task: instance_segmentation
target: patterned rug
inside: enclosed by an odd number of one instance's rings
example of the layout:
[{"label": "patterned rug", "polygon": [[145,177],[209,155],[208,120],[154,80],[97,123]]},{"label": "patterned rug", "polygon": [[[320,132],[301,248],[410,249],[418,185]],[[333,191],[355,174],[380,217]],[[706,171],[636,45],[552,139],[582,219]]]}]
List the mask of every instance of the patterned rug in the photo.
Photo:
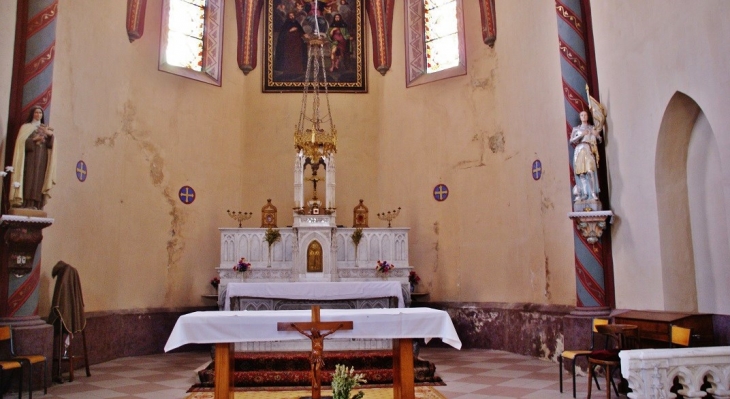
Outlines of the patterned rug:
[{"label": "patterned rug", "polygon": [[[311,373],[308,352],[237,352],[234,357],[234,369],[233,378],[235,387],[251,390],[295,389],[299,387],[311,386]],[[368,387],[379,387],[390,386],[393,381],[392,351],[371,350],[369,351],[330,351],[324,353],[325,366],[322,370],[322,385],[330,385],[335,365],[342,364],[364,374]],[[442,380],[435,374],[435,364],[422,359],[414,358],[414,382],[418,385],[444,385]],[[204,391],[213,387],[214,379],[214,366],[212,362],[208,367],[198,372],[200,383],[193,386],[188,392]]]},{"label": "patterned rug", "polygon": [[[311,396],[311,389],[300,389],[302,390],[280,391],[259,391],[235,392],[235,399],[297,399]],[[356,388],[350,394],[354,394],[361,390],[365,393],[364,399],[393,399],[393,388]],[[415,397],[418,399],[447,399],[433,387],[420,386],[415,388]],[[214,399],[214,392],[194,392],[185,397],[185,399]],[[322,394],[323,398],[326,396],[331,396],[332,391],[323,389]]]}]

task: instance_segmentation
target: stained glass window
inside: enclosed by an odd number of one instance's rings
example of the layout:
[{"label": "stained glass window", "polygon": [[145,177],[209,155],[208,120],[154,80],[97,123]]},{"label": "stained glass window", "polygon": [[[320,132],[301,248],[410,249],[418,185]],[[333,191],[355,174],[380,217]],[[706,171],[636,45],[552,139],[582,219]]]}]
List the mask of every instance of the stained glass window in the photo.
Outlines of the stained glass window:
[{"label": "stained glass window", "polygon": [[163,22],[160,52],[160,70],[215,84],[220,85],[220,54],[222,35],[223,0],[163,0]]},{"label": "stained glass window", "polygon": [[426,50],[427,66],[427,73],[431,73],[458,66],[459,62],[459,45],[457,15],[457,5],[455,0],[424,0],[424,21]]},{"label": "stained glass window", "polygon": [[466,74],[466,61],[464,39],[463,10],[462,0],[403,0],[406,4],[406,44],[407,77],[406,86],[410,87],[452,77]]},{"label": "stained glass window", "polygon": [[170,6],[167,36],[168,35],[166,54],[168,63],[171,65],[187,68],[197,71],[201,71],[203,64],[203,44],[205,9],[205,0],[170,0]]}]

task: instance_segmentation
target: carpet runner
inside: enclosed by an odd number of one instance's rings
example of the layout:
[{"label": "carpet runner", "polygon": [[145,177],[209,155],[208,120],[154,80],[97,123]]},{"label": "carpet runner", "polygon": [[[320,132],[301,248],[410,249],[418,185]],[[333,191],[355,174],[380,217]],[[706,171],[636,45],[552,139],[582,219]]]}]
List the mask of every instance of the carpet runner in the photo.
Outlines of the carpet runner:
[{"label": "carpet runner", "polygon": [[[299,389],[301,390],[281,391],[264,391],[234,392],[235,399],[297,399],[311,395],[311,390]],[[393,388],[366,388],[356,388],[350,393],[354,394],[361,389],[365,394],[364,398],[369,399],[393,399]],[[416,399],[446,399],[445,396],[432,387],[427,386],[415,387],[415,395]],[[196,392],[188,395],[185,399],[214,399],[213,392]],[[330,390],[323,390],[321,394],[330,396],[332,394]]]},{"label": "carpet runner", "polygon": [[[284,387],[311,386],[311,374],[309,358],[310,352],[237,352],[234,356],[234,368],[233,379],[235,387]],[[330,385],[336,364],[340,364],[354,368],[356,372],[364,374],[368,386],[392,384],[393,380],[393,364],[391,351],[373,350],[369,351],[324,351],[324,359],[325,365],[322,371],[322,386]],[[431,362],[414,357],[414,380],[417,385],[444,385],[442,380],[435,373],[435,365]],[[192,391],[201,388],[213,388],[215,379],[214,374],[214,365],[212,362],[208,367],[198,372],[200,383],[193,386]]]}]

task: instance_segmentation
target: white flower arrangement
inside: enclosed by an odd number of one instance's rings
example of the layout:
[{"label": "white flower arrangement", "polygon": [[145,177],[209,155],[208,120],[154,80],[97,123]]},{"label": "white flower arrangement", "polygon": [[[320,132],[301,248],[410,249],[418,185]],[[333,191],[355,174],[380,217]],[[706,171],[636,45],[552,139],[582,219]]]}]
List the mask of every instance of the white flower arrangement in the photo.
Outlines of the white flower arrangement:
[{"label": "white flower arrangement", "polygon": [[362,383],[368,382],[364,378],[364,374],[355,374],[354,367],[349,369],[345,366],[338,363],[335,367],[335,373],[333,374],[332,387],[333,394],[332,399],[361,399],[364,395],[363,391],[360,391],[351,398],[349,396],[351,389]]}]

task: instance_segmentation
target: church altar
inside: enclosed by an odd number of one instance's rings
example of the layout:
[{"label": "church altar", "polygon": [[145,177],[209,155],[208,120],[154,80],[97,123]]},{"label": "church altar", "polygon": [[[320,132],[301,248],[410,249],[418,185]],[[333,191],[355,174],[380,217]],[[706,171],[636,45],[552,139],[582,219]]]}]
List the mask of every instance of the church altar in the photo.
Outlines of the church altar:
[{"label": "church altar", "polygon": [[[294,224],[299,227],[280,228],[281,239],[273,244],[269,253],[268,243],[264,239],[266,228],[220,228],[220,264],[216,269],[221,281],[219,287],[219,307],[230,306],[230,298],[236,296],[227,294],[230,283],[244,283],[327,282],[398,282],[401,286],[401,307],[410,302],[410,289],[408,277],[412,268],[409,264],[408,251],[408,228],[362,228],[363,236],[356,250],[351,238],[354,228],[344,228],[328,225],[319,225],[313,216],[306,221]],[[315,240],[321,247],[322,271],[309,271],[307,265],[307,250]],[[385,276],[379,275],[375,268],[378,260],[383,260],[396,266]],[[237,272],[232,269],[241,257],[252,265],[247,272]],[[306,299],[318,299],[317,295]]]},{"label": "church altar", "polygon": [[[314,298],[326,301],[351,299],[380,298],[397,298],[397,307],[403,308],[405,304],[401,284],[396,281],[380,281],[360,282],[345,281],[341,282],[297,282],[279,283],[275,282],[263,283],[228,283],[226,290],[222,295],[224,299],[224,310],[231,310],[231,298],[242,297],[252,301],[256,298],[260,299],[259,303],[254,303],[250,309],[232,309],[236,310],[281,310],[269,304],[268,300],[280,299],[307,300]],[[392,307],[390,306],[378,306],[382,307]]]},{"label": "church altar", "polygon": [[[410,286],[408,278],[411,269],[408,256],[408,228],[362,228],[362,237],[356,249],[351,237],[355,229],[338,227],[334,223],[334,215],[304,215],[294,214],[294,227],[278,228],[281,238],[270,247],[264,239],[267,228],[220,228],[221,260],[217,270],[220,280],[218,288],[218,309],[232,310],[286,310],[307,309],[313,304],[320,304],[322,308],[355,309],[406,307],[410,305]],[[373,339],[350,340],[337,338],[329,341],[330,348],[336,350],[364,350],[391,349],[391,340]],[[277,342],[236,343],[236,351],[286,351],[307,349],[307,342]],[[320,247],[321,270],[313,271],[309,270],[311,248],[314,243]],[[376,270],[377,260],[383,260],[396,266],[386,274],[381,276]],[[245,272],[238,272],[232,269],[242,257],[252,266]]]},{"label": "church altar", "polygon": [[[284,311],[307,308],[315,304],[331,308],[356,310],[361,309],[403,307],[410,305],[410,299],[408,238],[409,228],[391,228],[392,218],[387,218],[388,228],[369,228],[367,208],[362,202],[353,211],[353,225],[363,228],[346,228],[337,224],[337,208],[335,204],[336,172],[336,131],[331,124],[329,134],[319,125],[325,121],[332,124],[331,115],[323,120],[316,110],[311,118],[305,117],[303,108],[295,136],[294,175],[292,225],[284,228],[277,227],[277,209],[269,199],[262,209],[261,228],[243,228],[235,212],[227,212],[240,223],[238,228],[220,228],[220,263],[216,269],[219,275],[218,296],[219,309],[266,310]],[[347,349],[386,349],[390,341],[384,343],[346,340]],[[293,350],[285,344],[277,340],[276,344],[242,348],[237,350]],[[394,267],[382,274],[375,268],[381,260]],[[233,270],[240,260],[251,265],[244,271]],[[317,183],[324,183],[324,197],[320,198],[317,191]],[[304,130],[303,120],[313,122],[312,128]],[[353,233],[358,231],[358,245],[353,240]],[[311,177],[305,177],[305,170],[309,166]],[[311,191],[306,183],[311,181]]]},{"label": "church altar", "polygon": [[[231,369],[233,342],[302,341],[308,339],[296,331],[279,331],[277,325],[281,322],[293,323],[311,321],[311,311],[304,310],[294,311],[226,311],[196,312],[184,315],[178,319],[164,348],[166,352],[190,343],[207,343],[216,344],[215,365],[215,398],[229,398],[232,387]],[[347,310],[321,309],[321,321],[353,321],[353,329],[338,331],[333,335],[347,340],[364,339],[393,339],[394,398],[411,399],[415,398],[414,391],[412,338],[424,338],[427,342],[433,338],[439,338],[445,343],[460,350],[461,343],[449,315],[444,311],[427,308],[400,308],[396,309],[369,309]],[[325,350],[331,350],[330,339],[325,339]]]},{"label": "church altar", "polygon": [[[363,228],[363,237],[356,250],[351,238],[354,228],[343,228],[335,226],[301,225],[297,227],[280,228],[281,240],[271,246],[271,259],[269,259],[268,245],[264,240],[266,228],[220,228],[221,255],[219,269],[221,280],[241,280],[261,282],[280,281],[364,281],[381,278],[376,274],[375,268],[377,260],[384,260],[397,267],[389,273],[389,278],[407,283],[409,271],[408,242],[409,228]],[[321,244],[322,248],[323,271],[318,273],[306,272],[306,248],[315,240]],[[231,269],[243,256],[252,264],[252,269],[244,276],[239,276]]]}]

